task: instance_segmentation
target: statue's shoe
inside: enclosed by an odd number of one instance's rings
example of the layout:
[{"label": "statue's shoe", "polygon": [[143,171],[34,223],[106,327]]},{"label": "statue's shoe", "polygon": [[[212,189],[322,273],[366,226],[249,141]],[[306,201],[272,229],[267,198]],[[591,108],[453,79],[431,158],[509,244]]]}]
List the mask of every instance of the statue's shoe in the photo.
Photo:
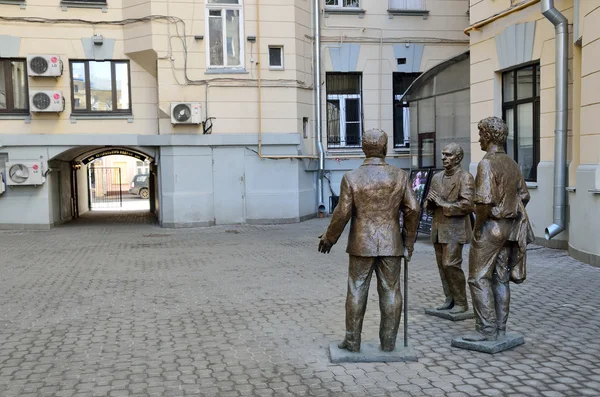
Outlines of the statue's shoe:
[{"label": "statue's shoe", "polygon": [[454,302],[452,298],[450,297],[446,297],[446,299],[442,306],[438,307],[437,310],[446,310],[450,309],[454,307]]},{"label": "statue's shoe", "polygon": [[347,339],[344,339],[339,345],[338,343],[338,348],[347,350],[351,352],[360,352],[360,344],[352,343],[348,342]]},{"label": "statue's shoe", "polygon": [[468,305],[455,305],[451,310],[450,308],[449,313],[457,314],[460,313],[466,312],[468,309]]}]

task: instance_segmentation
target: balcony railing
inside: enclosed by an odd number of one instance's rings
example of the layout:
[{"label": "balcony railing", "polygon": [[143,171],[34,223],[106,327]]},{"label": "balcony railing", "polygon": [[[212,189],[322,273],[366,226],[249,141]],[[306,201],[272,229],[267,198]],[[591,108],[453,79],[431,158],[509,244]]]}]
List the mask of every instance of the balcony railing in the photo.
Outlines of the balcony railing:
[{"label": "balcony railing", "polygon": [[427,11],[426,4],[426,0],[389,0],[389,11],[416,11],[418,12]]}]

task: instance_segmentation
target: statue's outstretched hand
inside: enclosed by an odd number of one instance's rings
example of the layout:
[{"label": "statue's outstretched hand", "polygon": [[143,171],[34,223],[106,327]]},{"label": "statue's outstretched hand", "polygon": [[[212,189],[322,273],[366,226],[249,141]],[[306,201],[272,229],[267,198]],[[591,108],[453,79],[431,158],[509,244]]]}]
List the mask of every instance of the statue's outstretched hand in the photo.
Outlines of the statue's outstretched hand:
[{"label": "statue's outstretched hand", "polygon": [[329,253],[333,245],[332,243],[331,243],[326,239],[322,237],[320,239],[318,248],[319,252],[326,254]]}]

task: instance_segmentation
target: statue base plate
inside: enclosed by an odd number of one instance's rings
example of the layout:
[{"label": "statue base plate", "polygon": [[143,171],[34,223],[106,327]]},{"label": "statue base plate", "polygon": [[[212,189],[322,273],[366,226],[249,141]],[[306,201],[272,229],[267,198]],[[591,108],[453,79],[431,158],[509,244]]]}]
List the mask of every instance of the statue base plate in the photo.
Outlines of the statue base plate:
[{"label": "statue base plate", "polygon": [[456,337],[452,339],[451,346],[469,350],[472,350],[490,354],[494,354],[506,350],[516,347],[525,343],[524,338],[522,335],[515,333],[507,333],[504,337],[494,341],[481,341],[477,342],[464,340],[462,337]]},{"label": "statue base plate", "polygon": [[329,347],[330,359],[332,363],[357,363],[380,362],[414,362],[418,361],[416,351],[411,347],[405,347],[401,344],[397,344],[395,350],[391,352],[385,352],[380,349],[379,342],[365,342],[361,343],[361,352],[351,352],[345,349],[338,348],[339,342],[330,343]]},{"label": "statue base plate", "polygon": [[440,310],[433,308],[431,309],[425,309],[425,313],[429,315],[434,316],[453,321],[460,321],[469,319],[474,318],[474,312],[470,309],[464,312],[460,313],[452,313],[448,310]]}]

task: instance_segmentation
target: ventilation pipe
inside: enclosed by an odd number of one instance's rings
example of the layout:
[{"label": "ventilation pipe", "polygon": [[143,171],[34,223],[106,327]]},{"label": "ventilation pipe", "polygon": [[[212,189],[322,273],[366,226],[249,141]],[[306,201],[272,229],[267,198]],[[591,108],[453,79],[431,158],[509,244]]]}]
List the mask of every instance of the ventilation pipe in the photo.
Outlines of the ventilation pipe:
[{"label": "ventilation pipe", "polygon": [[556,98],[554,176],[553,220],[552,224],[545,229],[545,237],[548,241],[566,229],[566,188],[567,168],[566,163],[567,141],[568,80],[568,19],[554,7],[554,0],[541,0],[542,13],[555,27],[556,58],[555,62],[556,76]]},{"label": "ventilation pipe", "polygon": [[314,0],[313,3],[314,47],[314,83],[315,99],[316,145],[318,153],[317,197],[318,205],[318,210],[319,216],[325,212],[323,182],[325,158],[324,157],[324,151],[322,141],[322,108],[321,87],[322,83],[321,78],[321,23],[320,0]]}]

